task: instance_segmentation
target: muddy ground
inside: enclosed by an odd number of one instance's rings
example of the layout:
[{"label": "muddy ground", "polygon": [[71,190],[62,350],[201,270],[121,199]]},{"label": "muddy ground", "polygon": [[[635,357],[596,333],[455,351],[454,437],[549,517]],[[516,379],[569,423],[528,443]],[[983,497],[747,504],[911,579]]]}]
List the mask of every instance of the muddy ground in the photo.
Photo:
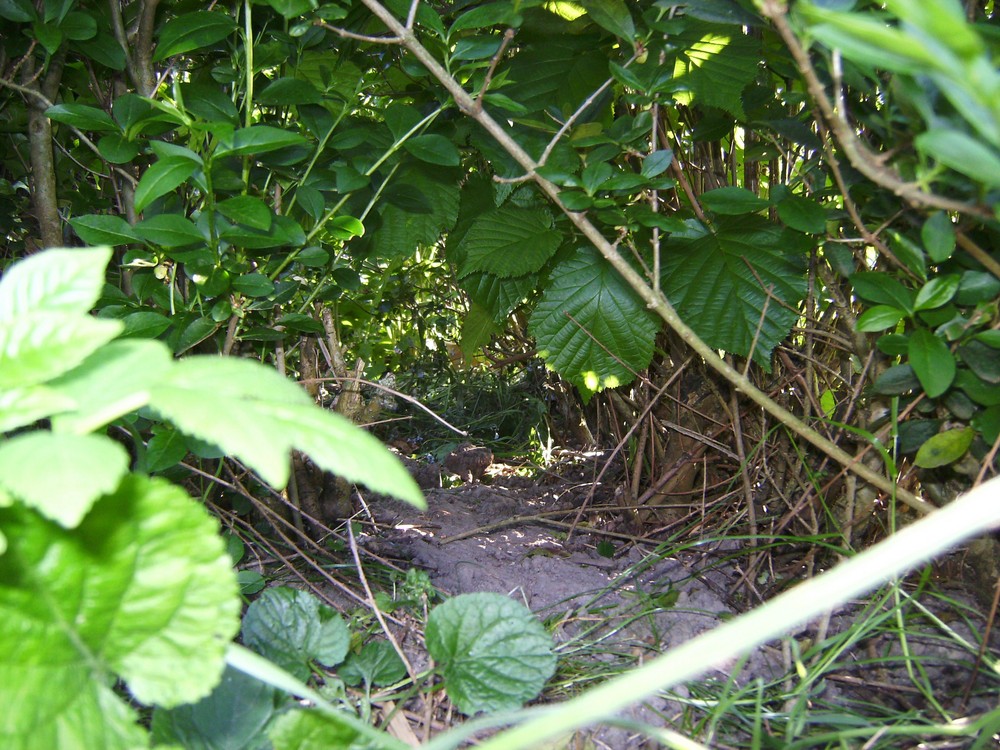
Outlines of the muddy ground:
[{"label": "muddy ground", "polygon": [[[621,521],[614,512],[590,513],[589,509],[614,505],[615,481],[593,483],[603,454],[566,458],[558,469],[534,479],[518,475],[512,467],[494,464],[481,482],[425,490],[429,508],[424,512],[388,500],[369,504],[379,530],[364,537],[363,546],[381,557],[427,570],[435,586],[448,595],[489,590],[516,598],[552,625],[563,658],[581,654],[596,661],[594,671],[616,671],[665,651],[740,613],[748,601],[738,542],[706,544],[679,551],[648,544],[636,544],[587,529],[589,523],[605,531]],[[889,658],[901,650],[898,642],[879,634],[854,646],[856,659],[848,652],[820,685],[809,691],[810,698],[854,712],[864,704],[899,711],[926,712],[929,707],[902,667]],[[907,632],[928,634],[910,639],[907,646],[923,656],[929,681],[947,708],[971,716],[995,707],[997,695],[987,692],[960,706],[976,656],[943,641],[933,625],[912,619]],[[734,665],[715,665],[706,671],[705,680],[733,680],[740,686],[761,679],[766,684],[784,680],[786,687],[795,688],[794,672],[787,641],[760,648],[733,674]],[[675,692],[681,703],[661,697],[631,711],[631,717],[655,725],[681,726],[684,698],[699,692],[694,685]],[[583,747],[624,749],[658,746],[622,729],[606,727],[587,734]],[[824,627],[829,638],[849,627],[864,603],[833,612],[829,623],[814,624],[793,634],[797,643],[807,645]],[[949,624],[974,643],[976,638],[962,619],[948,614]],[[581,505],[588,509],[571,538],[566,537]],[[718,739],[714,747],[739,746],[740,738]],[[884,656],[883,666],[872,671],[870,659]],[[954,592],[962,603],[971,600],[961,592]],[[982,620],[971,623],[982,632]]]}]

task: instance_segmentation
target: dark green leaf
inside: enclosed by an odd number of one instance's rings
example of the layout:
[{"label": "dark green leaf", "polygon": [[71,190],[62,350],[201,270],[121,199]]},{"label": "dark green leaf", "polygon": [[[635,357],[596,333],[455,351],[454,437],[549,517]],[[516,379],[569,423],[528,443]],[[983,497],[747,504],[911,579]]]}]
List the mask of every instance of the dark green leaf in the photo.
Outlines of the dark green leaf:
[{"label": "dark green leaf", "polygon": [[956,362],[946,343],[927,329],[919,328],[910,335],[908,351],[910,364],[928,397],[935,398],[944,393],[952,384],[956,371]]},{"label": "dark green leaf", "polygon": [[912,366],[908,364],[892,366],[878,377],[872,387],[875,392],[884,395],[902,395],[921,387],[920,382],[917,377]]},{"label": "dark green leaf", "polygon": [[42,23],[36,22],[33,26],[34,37],[45,51],[51,56],[57,53],[64,39],[64,35],[57,25],[53,23]]},{"label": "dark green leaf", "polygon": [[256,95],[257,103],[262,105],[277,106],[287,106],[319,103],[322,99],[322,95],[317,88],[307,81],[288,77],[275,79]]},{"label": "dark green leaf", "polygon": [[146,445],[145,464],[145,472],[152,473],[163,471],[177,465],[186,457],[188,452],[186,440],[183,435],[173,428],[162,426],[155,430],[155,434]]},{"label": "dark green leaf", "polygon": [[335,666],[341,663],[347,654],[351,638],[346,623],[335,611],[308,592],[287,587],[274,587],[266,590],[257,600],[250,604],[243,621],[242,636],[245,645],[268,658],[300,679],[308,679],[311,664],[314,660],[326,666]]},{"label": "dark green leaf", "polygon": [[871,302],[885,304],[896,307],[910,313],[914,312],[914,294],[894,278],[885,273],[865,271],[853,274],[850,279],[856,295]]},{"label": "dark green leaf", "polygon": [[673,153],[671,149],[662,149],[653,152],[644,157],[641,170],[642,175],[647,178],[655,177],[667,171],[673,159]]},{"label": "dark green leaf", "polygon": [[456,146],[448,139],[439,135],[430,134],[413,137],[404,142],[404,148],[414,156],[423,161],[443,166],[457,166],[460,162],[460,155]]},{"label": "dark green leaf", "polygon": [[94,38],[97,34],[98,25],[96,20],[92,15],[82,12],[69,12],[60,24],[60,28],[65,35],[67,39],[74,41],[85,41]]},{"label": "dark green leaf", "polygon": [[701,194],[700,200],[704,207],[718,214],[731,215],[753,214],[769,207],[769,202],[757,196],[750,191],[739,187],[723,187]]},{"label": "dark green leaf", "polygon": [[672,236],[666,244],[663,282],[664,290],[681,315],[710,346],[746,357],[750,356],[763,367],[769,368],[771,352],[788,334],[798,318],[795,308],[806,293],[805,258],[794,249],[805,240],[802,235],[791,232],[760,217],[746,216],[718,221],[715,234],[694,226],[686,237]]},{"label": "dark green leaf", "polygon": [[192,176],[200,165],[184,157],[174,156],[157,161],[142,175],[136,188],[134,200],[136,212],[141,212],[155,200],[174,190]]},{"label": "dark green leaf", "polygon": [[459,710],[468,715],[517,709],[538,695],[555,670],[556,664],[552,640],[546,630],[527,608],[503,595],[491,593],[475,593],[456,596],[435,607],[428,617],[425,634],[428,652],[442,670],[447,693]]},{"label": "dark green leaf", "polygon": [[106,245],[117,246],[129,244],[139,240],[139,235],[131,225],[121,217],[113,215],[90,214],[71,219],[69,223],[80,238],[89,245]]},{"label": "dark green leaf", "polygon": [[267,2],[275,11],[279,13],[286,19],[294,18],[305,14],[317,8],[318,4],[317,0],[267,0]]},{"label": "dark green leaf", "polygon": [[119,127],[105,111],[87,105],[72,103],[68,104],[58,104],[48,108],[45,112],[46,116],[55,121],[67,124],[85,131],[119,132]]},{"label": "dark green leaf", "polygon": [[928,255],[935,263],[940,263],[948,259],[954,251],[956,244],[956,239],[954,227],[948,215],[939,211],[932,214],[924,223],[921,229],[921,240]]},{"label": "dark green leaf", "polygon": [[538,271],[555,252],[561,241],[561,235],[551,227],[551,219],[545,211],[519,208],[515,206],[504,206],[475,220],[460,244],[459,251],[465,253],[465,260],[459,271],[463,277],[475,272],[486,272],[502,278],[521,276]]},{"label": "dark green leaf", "polygon": [[653,355],[653,343],[658,327],[643,302],[595,250],[580,249],[571,260],[561,263],[553,270],[550,283],[529,319],[529,331],[536,339],[539,350],[547,364],[584,391],[591,393],[630,382],[635,373],[647,367]]},{"label": "dark green leaf", "polygon": [[937,434],[941,424],[941,420],[935,419],[915,419],[911,418],[900,424],[898,429],[897,450],[903,454],[913,454],[930,438]]},{"label": "dark green leaf", "polygon": [[991,300],[1000,294],[1000,280],[992,274],[986,272],[969,270],[962,273],[958,291],[955,297],[955,303],[962,305],[973,305]]},{"label": "dark green leaf", "polygon": [[112,134],[102,137],[98,142],[98,149],[104,159],[113,164],[119,164],[128,163],[138,155],[140,148],[138,144],[130,141],[118,134]]},{"label": "dark green leaf", "polygon": [[385,640],[377,640],[365,644],[359,653],[352,653],[344,664],[338,670],[338,675],[347,685],[356,686],[364,683],[369,686],[388,686],[400,681],[406,674],[406,668],[392,644]]},{"label": "dark green leaf", "polygon": [[957,373],[954,385],[962,390],[975,402],[984,406],[1000,405],[1000,388],[985,382],[968,369],[960,368]]},{"label": "dark green leaf", "polygon": [[702,25],[670,39],[676,45],[688,45],[685,54],[679,61],[679,74],[674,80],[690,89],[697,104],[717,108],[741,119],[745,116],[742,100],[742,91],[755,80],[761,57],[760,42],[750,35],[733,34],[727,29],[719,29],[717,33],[711,33]]},{"label": "dark green leaf", "polygon": [[92,60],[112,70],[119,71],[124,71],[127,64],[127,55],[115,37],[108,33],[104,33],[99,30],[95,38],[74,43],[73,47]]},{"label": "dark green leaf", "polygon": [[232,281],[232,288],[236,291],[251,297],[264,297],[270,295],[274,290],[274,284],[267,276],[259,273],[243,274]]},{"label": "dark green leaf", "polygon": [[975,374],[982,381],[995,386],[1000,384],[1000,349],[994,348],[979,340],[973,339],[968,341],[959,347],[958,353],[962,360]]},{"label": "dark green leaf", "polygon": [[160,33],[157,46],[153,58],[153,62],[159,62],[171,56],[193,51],[213,44],[229,36],[236,28],[236,22],[225,13],[209,11],[193,11],[167,21]]},{"label": "dark green leaf", "polygon": [[579,4],[585,9],[592,20],[601,27],[631,44],[635,41],[636,31],[633,19],[624,0],[579,0]]},{"label": "dark green leaf", "polygon": [[254,156],[264,153],[292,146],[304,145],[307,140],[294,131],[265,125],[255,125],[234,131],[231,138],[224,141],[216,151],[216,156],[241,156],[245,155]]},{"label": "dark green leaf", "polygon": [[972,420],[972,424],[975,429],[979,430],[985,442],[990,445],[994,444],[1000,434],[1000,405],[995,405],[981,412]]},{"label": "dark green leaf", "polygon": [[33,21],[37,18],[37,14],[33,5],[29,0],[0,0],[0,17],[16,23],[29,23]]},{"label": "dark green leaf", "polygon": [[126,315],[121,319],[125,326],[120,338],[155,338],[168,329],[171,324],[171,319],[161,313],[150,311],[139,311]]},{"label": "dark green leaf", "polygon": [[450,37],[457,32],[468,29],[480,29],[500,25],[518,25],[514,11],[509,2],[492,2],[474,8],[461,14],[452,25],[448,33]]},{"label": "dark green leaf", "polygon": [[158,707],[153,713],[152,737],[156,745],[173,745],[191,749],[210,750],[258,750],[264,729],[275,715],[278,693],[272,686],[227,665],[221,681],[209,695],[196,703],[167,710]]},{"label": "dark green leaf", "polygon": [[259,199],[251,196],[243,195],[227,199],[216,204],[216,208],[220,213],[231,221],[264,231],[268,231],[272,226],[274,215],[269,206]]},{"label": "dark green leaf", "polygon": [[145,241],[164,248],[175,248],[205,243],[205,239],[199,229],[187,218],[178,214],[160,214],[141,221],[135,228],[136,234]]},{"label": "dark green leaf", "polygon": [[827,213],[816,200],[802,196],[791,195],[777,203],[778,216],[785,225],[798,231],[813,234],[824,234],[826,230]]}]

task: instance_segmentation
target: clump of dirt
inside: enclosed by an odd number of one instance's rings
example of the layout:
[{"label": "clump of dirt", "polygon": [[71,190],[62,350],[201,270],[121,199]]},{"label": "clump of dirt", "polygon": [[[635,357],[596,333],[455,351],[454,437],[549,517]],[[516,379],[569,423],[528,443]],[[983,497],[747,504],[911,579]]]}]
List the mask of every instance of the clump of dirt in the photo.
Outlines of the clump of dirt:
[{"label": "clump of dirt", "polygon": [[[619,669],[666,651],[740,613],[730,596],[744,576],[737,542],[700,546],[680,552],[642,547],[595,527],[573,525],[581,505],[587,504],[586,521],[595,517],[589,510],[614,505],[615,478],[594,483],[605,454],[575,456],[563,470],[535,478],[520,477],[494,464],[485,482],[426,490],[428,508],[424,513],[392,500],[370,504],[379,532],[363,537],[363,545],[376,555],[427,570],[434,585],[446,594],[493,591],[516,598],[550,624],[563,656],[581,654],[618,663]],[[862,669],[827,681],[824,700],[845,704],[876,700],[911,708],[920,702],[904,669],[887,665],[874,677]],[[787,648],[774,644],[756,651],[742,665],[713,665],[705,677],[744,685],[758,679],[768,685],[795,671]],[[937,656],[941,674],[928,677],[953,687],[956,703],[971,671],[956,667],[973,659],[938,636],[909,643],[917,652]],[[633,709],[631,718],[657,725],[669,724],[686,709],[678,702],[659,697]],[[843,608],[828,621],[796,634],[802,642],[848,630],[861,606]],[[597,747],[646,748],[645,739],[605,726],[588,737]],[[898,654],[899,645],[866,642],[857,664]],[[683,701],[688,691],[679,689],[672,696]]]}]

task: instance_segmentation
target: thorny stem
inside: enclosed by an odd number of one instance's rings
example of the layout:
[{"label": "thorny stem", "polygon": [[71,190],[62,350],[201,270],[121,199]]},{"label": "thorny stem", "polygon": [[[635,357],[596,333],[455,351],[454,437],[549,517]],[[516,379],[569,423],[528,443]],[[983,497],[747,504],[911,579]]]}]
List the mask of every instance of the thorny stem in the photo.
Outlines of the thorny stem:
[{"label": "thorny stem", "polygon": [[[406,28],[377,0],[362,0],[365,4],[450,93],[461,110],[487,131],[525,171],[548,197],[570,220],[646,303],[677,335],[735,388],[802,438],[877,488],[898,499],[919,512],[928,513],[935,509],[932,504],[897,486],[856,459],[768,397],[747,378],[728,364],[683,321],[663,294],[654,290],[601,233],[585,214],[569,210],[562,202],[559,188],[536,173],[537,164],[532,158],[486,110],[477,110],[475,101],[416,38],[412,31]],[[969,212],[970,206],[959,204],[961,210]]]}]

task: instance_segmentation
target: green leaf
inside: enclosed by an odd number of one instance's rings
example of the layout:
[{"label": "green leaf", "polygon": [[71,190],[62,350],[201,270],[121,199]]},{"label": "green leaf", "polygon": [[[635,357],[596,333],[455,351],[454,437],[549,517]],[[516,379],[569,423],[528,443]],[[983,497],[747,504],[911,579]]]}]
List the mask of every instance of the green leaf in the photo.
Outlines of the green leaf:
[{"label": "green leaf", "polygon": [[264,125],[254,125],[249,127],[235,130],[230,138],[223,139],[215,153],[216,157],[231,156],[256,156],[260,154],[294,146],[304,145],[307,141],[302,135],[290,130]]},{"label": "green leaf", "polygon": [[91,214],[70,219],[69,223],[80,238],[85,242],[91,245],[103,245],[118,246],[137,242],[139,237],[133,227],[124,219],[119,216],[111,215]]},{"label": "green leaf", "polygon": [[233,290],[251,297],[264,297],[270,295],[274,290],[274,284],[266,275],[258,273],[251,273],[242,275],[234,279],[232,285]]},{"label": "green leaf", "polygon": [[297,17],[317,8],[317,0],[267,0],[267,2],[274,10],[282,15],[284,19],[289,19]]},{"label": "green leaf", "polygon": [[85,56],[105,67],[115,71],[124,71],[128,61],[125,51],[114,36],[109,33],[104,33],[99,29],[97,36],[89,40],[74,43],[73,47],[77,49]]},{"label": "green leaf", "polygon": [[410,169],[401,179],[399,184],[409,193],[424,197],[429,205],[428,212],[418,212],[389,203],[384,205],[380,212],[382,225],[372,238],[372,248],[377,255],[386,258],[404,257],[413,253],[417,247],[430,245],[438,241],[442,234],[453,227],[458,215],[460,192],[457,183],[447,175],[434,175],[421,169]]},{"label": "green leaf", "polygon": [[42,311],[25,314],[11,321],[0,320],[0,389],[26,386],[47,381],[71,369],[119,334],[124,326],[121,322]]},{"label": "green leaf", "polygon": [[697,104],[721,109],[740,119],[745,117],[742,100],[742,91],[755,80],[761,57],[760,43],[751,36],[739,33],[714,33],[710,25],[701,24],[671,38],[673,44],[688,46],[683,56],[678,57],[674,70],[674,80],[689,88]]},{"label": "green leaf", "polygon": [[647,178],[652,178],[660,175],[667,171],[673,159],[673,151],[670,149],[661,149],[646,155],[643,159],[641,170],[642,175]]},{"label": "green leaf", "polygon": [[389,686],[406,677],[406,668],[392,644],[386,640],[377,640],[365,644],[359,653],[351,653],[347,660],[337,671],[338,675],[347,685],[356,686],[363,683],[368,686]]},{"label": "green leaf", "polygon": [[251,196],[241,195],[221,201],[216,206],[217,210],[224,216],[233,222],[243,224],[252,228],[264,231],[270,230],[274,219],[274,215],[270,207],[260,199]]},{"label": "green leaf", "polygon": [[165,248],[176,248],[205,243],[205,238],[195,224],[185,217],[178,214],[169,213],[153,216],[138,223],[134,228],[135,234],[147,242]]},{"label": "green leaf", "polygon": [[320,468],[419,506],[424,504],[419,488],[399,461],[372,436],[338,415],[315,407],[305,391],[268,368],[245,360],[207,357],[188,357],[177,364],[157,385],[149,405],[187,434],[217,445],[251,465],[270,484],[280,488],[287,482],[289,471],[289,451],[294,447],[309,455]]},{"label": "green leaf", "polygon": [[944,393],[952,384],[956,371],[956,363],[953,355],[945,342],[927,329],[919,328],[910,335],[908,348],[909,362],[927,395],[933,399]]},{"label": "green leaf", "polygon": [[181,433],[169,427],[161,426],[154,428],[154,435],[148,442],[146,447],[144,471],[150,473],[160,472],[177,465],[185,458],[188,452],[186,441]]},{"label": "green leaf", "polygon": [[585,9],[592,20],[601,27],[629,43],[633,43],[636,37],[636,31],[633,19],[624,0],[579,0],[579,4]]},{"label": "green leaf", "polygon": [[53,430],[81,434],[95,430],[130,412],[145,406],[156,383],[174,364],[169,351],[161,342],[145,339],[116,340],[94,353],[79,365],[51,383],[52,388],[75,403],[75,408],[53,418]]},{"label": "green leaf", "polygon": [[208,693],[221,676],[226,645],[238,630],[240,605],[230,560],[217,533],[217,523],[202,506],[165,481],[130,475],[113,495],[102,497],[75,530],[63,529],[20,506],[0,510],[0,527],[10,545],[0,560],[0,620],[0,699],[6,707],[2,733],[8,747],[91,747],[98,736],[102,747],[128,749],[147,745],[132,723],[136,717],[126,700],[110,689],[117,675],[137,701],[169,706],[198,700]]},{"label": "green leaf", "polygon": [[917,136],[914,142],[918,150],[936,161],[980,182],[991,188],[1000,187],[1000,157],[994,149],[965,133],[951,128],[935,127]]},{"label": "green leaf", "polygon": [[0,17],[16,23],[29,23],[33,21],[37,18],[37,13],[29,0],[0,0]]},{"label": "green leaf", "polygon": [[36,22],[33,26],[32,30],[35,38],[48,55],[53,56],[57,54],[65,37],[61,30],[54,23],[42,23]]},{"label": "green leaf", "polygon": [[885,304],[901,309],[908,313],[914,313],[914,294],[894,278],[883,272],[859,272],[852,275],[850,279],[856,295],[871,302]]},{"label": "green leaf", "polygon": [[96,19],[88,13],[80,12],[69,12],[60,24],[60,28],[65,35],[67,39],[74,41],[85,41],[96,37],[98,28]]},{"label": "green leaf", "polygon": [[346,624],[336,611],[321,603],[319,599],[309,592],[287,587],[269,588],[250,605],[244,618],[242,632],[243,643],[302,680],[307,679],[311,672],[310,664],[314,661],[329,667],[337,666],[345,659],[350,643],[350,634]]},{"label": "green leaf", "polygon": [[988,408],[980,412],[972,421],[972,426],[981,433],[984,441],[990,445],[994,444],[1000,434],[1000,405],[996,405]]},{"label": "green leaf", "polygon": [[288,77],[275,79],[256,95],[256,103],[260,105],[273,106],[288,106],[308,104],[316,104],[322,101],[322,95],[318,89],[306,80]]},{"label": "green leaf", "polygon": [[43,515],[68,528],[76,527],[99,497],[114,490],[128,471],[130,457],[122,446],[106,437],[95,435],[62,435],[40,431],[13,437],[0,445],[0,485]]},{"label": "green leaf", "polygon": [[74,408],[76,404],[73,400],[46,386],[36,385],[31,387],[15,388],[8,390],[0,390],[0,433],[7,432]]},{"label": "green leaf", "polygon": [[101,137],[98,143],[98,149],[102,157],[109,162],[113,164],[121,164],[128,163],[138,155],[140,151],[138,143],[130,141],[123,136],[118,134],[112,134]]},{"label": "green leaf", "polygon": [[905,317],[905,313],[897,308],[886,305],[877,305],[864,312],[857,320],[857,331],[862,332],[879,332],[894,327]]},{"label": "green leaf", "polygon": [[482,215],[474,221],[459,246],[460,252],[465,252],[465,260],[460,267],[460,275],[464,277],[475,272],[486,272],[501,278],[522,276],[538,271],[555,252],[561,241],[561,235],[552,226],[551,218],[544,210],[519,208],[515,206],[504,206],[496,210]]},{"label": "green leaf", "polygon": [[972,339],[962,344],[958,349],[958,353],[962,360],[981,381],[994,385],[1000,384],[1000,350],[988,345],[980,340]]},{"label": "green leaf", "polygon": [[140,179],[135,191],[134,202],[136,211],[141,212],[156,199],[174,190],[194,174],[199,165],[187,158],[176,156],[162,158],[148,168]]},{"label": "green leaf", "polygon": [[752,192],[744,188],[736,187],[723,187],[703,193],[699,198],[704,207],[718,214],[727,215],[739,215],[756,213],[769,207],[769,202],[757,196]]},{"label": "green leaf", "polygon": [[83,131],[96,131],[119,132],[119,127],[106,112],[91,106],[73,103],[58,104],[48,108],[45,112],[46,116],[55,121],[73,126]]},{"label": "green leaf", "polygon": [[672,237],[667,244],[664,266],[663,288],[679,313],[711,347],[750,357],[769,370],[771,352],[788,334],[799,317],[795,309],[806,293],[805,258],[795,250],[804,242],[803,236],[789,231],[760,217],[746,216],[718,221],[715,234],[698,229],[683,239]]},{"label": "green leaf", "polygon": [[516,20],[518,17],[509,3],[505,2],[490,2],[462,13],[451,26],[448,33],[449,37],[453,36],[459,31],[470,29],[480,29],[500,25],[519,25]]},{"label": "green leaf", "polygon": [[916,311],[938,308],[950,302],[957,292],[961,277],[955,273],[943,276],[936,277],[923,286],[917,294],[914,306]]},{"label": "green leaf", "polygon": [[517,709],[539,695],[547,680],[554,674],[556,663],[551,636],[527,608],[505,596],[493,593],[473,593],[456,596],[435,607],[428,617],[425,634],[428,652],[442,670],[446,691],[459,710],[468,715]]},{"label": "green leaf", "polygon": [[159,62],[171,56],[193,51],[213,44],[227,37],[237,28],[234,20],[223,12],[195,11],[171,19],[166,23],[160,33],[152,62]]},{"label": "green leaf", "polygon": [[105,270],[112,254],[111,247],[50,249],[19,261],[7,269],[0,279],[0,323],[37,311],[84,315],[95,305],[103,288]]},{"label": "green leaf", "polygon": [[954,251],[956,244],[955,230],[950,218],[946,213],[939,211],[930,215],[921,228],[921,240],[928,255],[936,263],[940,263],[948,259]]},{"label": "green leaf", "polygon": [[280,715],[267,729],[267,735],[273,744],[274,750],[301,750],[305,748],[348,748],[373,746],[359,743],[360,735],[358,731],[326,714],[315,709],[290,711]]},{"label": "green leaf", "polygon": [[915,373],[914,369],[910,364],[894,365],[877,377],[873,387],[874,392],[885,395],[903,395],[920,387],[921,384]]},{"label": "green leaf", "polygon": [[523,303],[535,289],[534,278],[530,275],[517,278],[500,278],[490,274],[477,273],[466,276],[459,283],[469,296],[472,303],[489,311],[494,322],[498,324],[503,323],[510,313]]},{"label": "green leaf", "polygon": [[791,195],[777,203],[778,216],[785,225],[794,230],[811,234],[824,234],[826,230],[827,213],[817,201],[803,196]]},{"label": "green leaf", "polygon": [[917,452],[914,462],[918,467],[930,469],[948,465],[960,459],[968,450],[977,432],[971,428],[956,428],[939,433],[926,441]]},{"label": "green leaf", "polygon": [[922,281],[927,281],[927,266],[925,253],[920,246],[906,235],[891,229],[887,232],[890,238],[890,247],[893,253],[902,264],[912,271]]},{"label": "green leaf", "polygon": [[960,305],[973,305],[991,300],[1000,294],[1000,279],[988,272],[968,270],[962,273],[959,288],[954,301]]},{"label": "green leaf", "polygon": [[489,343],[493,335],[501,333],[501,329],[494,321],[490,311],[478,304],[472,302],[462,324],[460,347],[466,362],[471,362],[476,353],[484,346]]},{"label": "green leaf", "polygon": [[403,146],[411,154],[422,161],[433,164],[452,167],[460,164],[460,153],[454,143],[443,136],[434,134],[428,134],[413,137],[404,142]]},{"label": "green leaf", "polygon": [[185,748],[229,750],[258,748],[265,728],[275,715],[279,696],[273,687],[227,665],[221,681],[209,695],[194,704],[181,706],[171,709],[156,709],[153,714],[152,727],[152,738],[156,746],[172,743]]},{"label": "green leaf", "polygon": [[592,248],[579,249],[573,258],[560,264],[553,270],[551,280],[529,320],[529,332],[536,338],[538,347],[547,364],[583,390],[592,392],[630,382],[636,372],[647,367],[653,355],[653,343],[658,327],[640,298]]}]

